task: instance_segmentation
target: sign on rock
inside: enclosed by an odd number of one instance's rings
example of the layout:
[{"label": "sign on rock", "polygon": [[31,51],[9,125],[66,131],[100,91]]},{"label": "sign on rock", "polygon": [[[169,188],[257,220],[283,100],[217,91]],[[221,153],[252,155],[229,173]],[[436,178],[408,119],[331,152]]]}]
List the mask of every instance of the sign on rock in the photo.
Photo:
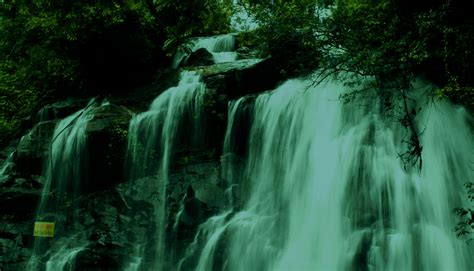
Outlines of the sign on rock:
[{"label": "sign on rock", "polygon": [[34,236],[37,237],[54,237],[54,230],[55,224],[51,222],[35,222],[34,229]]}]

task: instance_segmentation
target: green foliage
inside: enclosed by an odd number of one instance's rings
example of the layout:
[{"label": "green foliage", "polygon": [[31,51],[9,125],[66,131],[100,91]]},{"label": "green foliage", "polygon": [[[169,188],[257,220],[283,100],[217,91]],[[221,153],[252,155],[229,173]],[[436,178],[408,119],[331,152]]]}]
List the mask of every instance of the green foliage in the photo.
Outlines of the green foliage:
[{"label": "green foliage", "polygon": [[153,1],[149,0],[77,1],[23,1],[5,0],[0,3],[0,56],[0,134],[3,142],[18,128],[20,120],[32,114],[34,109],[40,106],[47,100],[75,95],[94,95],[112,92],[125,91],[132,86],[145,82],[150,79],[157,68],[168,66],[170,60],[166,53],[172,53],[175,45],[190,36],[219,33],[227,30],[230,13],[229,3],[215,0],[181,2],[168,0]]},{"label": "green foliage", "polygon": [[88,43],[93,42],[93,37],[104,34],[115,27],[134,21],[137,25],[151,23],[153,18],[145,8],[132,1],[101,2],[89,1],[62,1],[58,2],[34,1],[30,2],[18,1],[3,1],[0,7],[0,30],[2,34],[0,38],[0,52],[2,59],[0,66],[0,133],[4,140],[17,128],[20,120],[32,114],[34,109],[41,105],[46,98],[66,96],[76,94],[81,90],[79,86],[87,79],[80,67],[86,67],[83,55],[91,52],[86,50]]},{"label": "green foliage", "polygon": [[268,44],[264,42],[262,42],[262,38],[260,37],[256,31],[245,31],[247,32],[242,32],[237,35],[236,40],[237,43],[239,48],[242,47],[252,48],[256,49],[259,53],[257,57],[261,58],[265,58],[269,56],[269,51]]},{"label": "green foliage", "polygon": [[[459,217],[459,221],[456,227],[456,232],[459,238],[462,236],[466,238],[467,242],[472,241],[474,237],[474,206],[471,206],[471,208],[467,207],[463,208],[455,208],[454,210],[455,214]],[[468,198],[471,203],[474,202],[474,183],[468,182],[464,184],[468,194]]]},{"label": "green foliage", "polygon": [[319,26],[319,21],[314,11],[316,3],[311,0],[293,0],[289,1],[249,1],[249,9],[254,15],[260,26],[256,31],[258,37],[263,41],[267,43],[270,55],[274,58],[279,65],[278,68],[290,76],[303,75],[311,72],[318,67],[319,63],[320,53],[318,49],[320,43],[315,39],[314,30]]},{"label": "green foliage", "polygon": [[[165,49],[170,54],[174,53],[174,50],[187,39],[191,37],[211,35],[226,33],[229,31],[229,22],[232,11],[232,0],[226,0],[221,1],[211,0],[194,0],[183,2],[171,0],[156,0],[155,2],[157,15],[162,21],[167,38],[164,45]],[[174,14],[175,16],[169,15]]]},{"label": "green foliage", "polygon": [[326,68],[337,72],[341,71],[352,72],[355,76],[366,75],[374,77],[380,86],[398,89],[405,87],[413,73],[413,67],[426,57],[422,49],[424,47],[419,40],[416,33],[396,14],[391,1],[387,0],[376,1],[366,0],[340,0],[329,18],[324,21],[323,42],[325,50],[323,64]]},{"label": "green foliage", "polygon": [[[244,1],[257,19],[260,26],[256,33],[268,44],[272,56],[281,58],[286,64],[292,75],[298,75],[319,68],[320,76],[316,83],[330,75],[338,75],[344,72],[346,82],[353,86],[362,83],[361,89],[367,89],[367,83],[388,90],[395,100],[401,99],[400,91],[410,85],[410,81],[417,76],[424,76],[440,86],[439,97],[448,97],[465,105],[472,106],[472,92],[474,80],[474,56],[472,46],[474,42],[474,21],[466,10],[471,10],[473,4],[460,1],[425,1],[414,3],[401,0],[295,0],[291,1]],[[359,76],[366,76],[374,80],[361,80]],[[365,91],[355,91],[361,95]]]},{"label": "green foliage", "polygon": [[464,15],[462,9],[470,10],[469,3],[460,4],[456,2],[448,2],[438,7],[425,12],[420,13],[415,16],[415,20],[419,33],[423,33],[420,37],[424,40],[426,56],[426,61],[422,62],[420,66],[420,70],[426,70],[428,78],[438,84],[440,88],[437,93],[438,97],[447,97],[457,103],[465,105],[472,110],[474,106],[474,52],[471,45],[474,43],[474,20]]}]

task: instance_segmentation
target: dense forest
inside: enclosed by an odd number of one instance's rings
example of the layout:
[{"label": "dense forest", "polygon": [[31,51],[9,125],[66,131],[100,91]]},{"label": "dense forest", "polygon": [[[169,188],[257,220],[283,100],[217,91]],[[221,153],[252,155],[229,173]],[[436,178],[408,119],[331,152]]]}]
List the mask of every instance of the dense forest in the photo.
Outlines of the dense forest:
[{"label": "dense forest", "polygon": [[[149,1],[110,1],[97,3],[93,1],[50,3],[42,1],[3,1],[1,7],[1,36],[0,50],[2,57],[0,85],[2,110],[1,129],[2,139],[9,137],[27,116],[48,100],[77,95],[115,93],[148,81],[158,69],[168,67],[176,47],[188,38],[230,32],[229,21],[234,8],[230,1]],[[305,1],[294,1],[242,1],[243,5],[259,23],[259,28],[245,34],[249,41],[256,43],[276,59],[288,76],[298,76],[319,69],[325,73],[334,74],[340,71],[373,76],[376,83],[381,84],[389,78],[392,85],[386,88],[401,88],[416,76],[424,76],[439,86],[435,96],[439,98],[448,98],[472,108],[473,78],[473,20],[469,14],[474,4],[470,1],[423,1],[415,3],[400,0],[384,1]],[[315,7],[320,7],[320,12],[315,12]]]},{"label": "dense forest", "polygon": [[[129,109],[115,108],[120,116],[106,136],[90,140],[105,158],[99,165],[83,167],[91,171],[87,184],[93,186],[110,173],[118,180],[98,186],[80,195],[93,195],[98,191],[126,189],[120,185],[160,171],[166,181],[164,190],[171,195],[175,183],[171,172],[200,161],[221,163],[217,168],[222,176],[225,172],[224,158],[227,144],[240,162],[233,165],[234,175],[245,175],[250,187],[257,187],[250,180],[256,175],[259,161],[252,151],[284,155],[284,148],[303,140],[305,128],[294,124],[296,117],[285,119],[293,107],[289,103],[283,111],[267,111],[279,117],[275,128],[290,131],[289,139],[273,142],[282,149],[264,149],[272,137],[259,139],[257,135],[273,124],[272,119],[263,119],[265,108],[271,107],[271,98],[264,100],[268,92],[300,81],[311,82],[304,88],[306,92],[319,91],[328,81],[339,82],[335,89],[346,89],[338,94],[338,102],[349,107],[340,112],[346,126],[359,124],[350,115],[359,116],[357,104],[366,103],[360,120],[371,114],[380,116],[380,123],[396,122],[404,132],[386,124],[394,132],[396,156],[405,174],[426,179],[426,171],[438,172],[430,162],[440,158],[449,170],[442,178],[459,178],[460,186],[448,185],[441,189],[457,191],[439,200],[449,202],[451,232],[464,243],[474,239],[474,195],[474,160],[458,158],[473,170],[469,173],[453,159],[428,151],[430,140],[424,139],[426,127],[417,123],[426,115],[423,110],[446,102],[467,114],[466,121],[439,115],[446,127],[466,127],[472,137],[474,101],[474,1],[454,0],[206,0],[188,0],[30,1],[0,0],[0,148],[20,153],[22,136],[35,129],[41,109],[61,101],[94,99],[112,101]],[[171,249],[169,255],[155,247],[147,263],[149,268],[125,270],[167,270],[171,264],[180,262],[178,270],[237,270],[251,266],[257,270],[283,270],[294,265],[260,260],[237,267],[231,261],[239,251],[221,244],[249,236],[241,233],[225,235],[212,251],[213,265],[202,265],[203,253],[199,257],[193,254],[210,233],[212,218],[222,214],[226,230],[231,233],[234,219],[253,202],[249,187],[238,191],[241,195],[218,207],[196,201],[194,187],[180,190],[176,199],[161,195],[164,207],[153,213],[157,218],[156,229],[163,227],[163,236],[155,237]],[[101,112],[102,105],[91,103],[68,123],[56,120],[44,156],[26,164],[31,176],[52,174],[43,167],[54,162],[54,140],[60,141],[63,149],[81,144],[71,139],[61,139],[64,131],[80,122],[91,111]],[[228,51],[197,48],[196,38],[220,36],[230,34],[235,41],[237,60],[255,59],[262,61],[250,68],[221,66],[205,57]],[[193,92],[194,103],[184,93],[176,97],[187,104],[175,104],[172,95],[165,100],[149,100],[178,83],[177,89],[186,78],[195,85],[193,71],[203,73],[206,88],[217,89],[203,94]],[[168,118],[156,115],[155,120],[163,121],[163,134],[152,139],[163,143],[159,147],[143,135],[154,123],[141,115],[150,103],[149,112],[171,107],[177,124],[167,124]],[[396,215],[388,210],[397,185],[391,184],[380,190],[380,212],[372,210],[368,202],[354,204],[384,218]],[[372,151],[361,149],[353,166],[358,179],[371,179],[365,156]],[[363,270],[369,266],[371,250],[358,248],[352,268],[345,266],[342,270]],[[179,216],[191,200],[198,217],[189,228],[180,229]],[[367,135],[355,144],[376,145],[378,133],[382,133],[377,119],[365,128]],[[290,173],[297,170],[297,164],[286,172],[284,162],[261,156],[271,161],[275,182],[287,173],[296,178],[306,178]],[[425,94],[429,103],[419,103],[415,100],[422,95],[414,88],[421,81],[430,83]],[[275,211],[291,215],[292,201],[283,196]],[[459,135],[464,145],[454,135],[447,148],[472,146],[472,140]],[[198,135],[200,129],[206,131],[201,146],[189,147],[201,138],[187,139],[184,134]],[[9,164],[5,161],[0,176],[0,185],[8,185],[7,174]],[[413,260],[413,269],[428,269],[429,265]],[[138,154],[142,155],[140,169],[130,165]],[[167,141],[165,132],[173,128],[178,132],[172,132],[172,144]],[[363,224],[372,219],[356,217],[354,225]],[[106,141],[110,148],[121,155],[101,150]],[[279,218],[282,225],[292,225],[293,219]],[[235,183],[218,184],[219,189],[230,189]],[[357,192],[368,184],[356,183],[352,189]],[[276,248],[288,241],[283,238],[272,243]],[[291,187],[275,185],[276,194]],[[289,247],[267,258],[279,258]],[[23,177],[19,166],[11,175]],[[202,101],[202,109],[188,108]],[[33,248],[33,240],[24,241],[26,247]],[[180,132],[181,125],[188,126],[190,132]],[[402,192],[412,196],[417,187]],[[116,256],[123,262],[132,262],[125,256]],[[226,205],[233,205],[232,211],[223,212]],[[169,257],[169,264],[155,263]],[[13,154],[20,166],[21,154]],[[472,268],[470,260],[461,268]],[[450,157],[456,154],[454,150],[445,152]],[[361,241],[361,247],[367,247],[369,241]],[[121,196],[126,206],[129,196]],[[0,268],[8,260],[0,258]],[[20,268],[14,263],[5,268]],[[352,203],[348,195],[342,201]],[[6,152],[1,159],[8,161]],[[373,114],[368,108],[379,110]],[[454,254],[462,252],[456,247]],[[164,165],[159,170],[155,164]],[[456,200],[454,194],[463,196]]]}]

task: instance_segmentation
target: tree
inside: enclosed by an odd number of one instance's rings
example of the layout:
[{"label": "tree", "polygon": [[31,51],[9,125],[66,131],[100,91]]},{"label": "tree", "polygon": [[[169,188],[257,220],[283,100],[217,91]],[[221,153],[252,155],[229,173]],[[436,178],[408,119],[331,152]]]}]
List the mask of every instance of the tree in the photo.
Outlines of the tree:
[{"label": "tree", "polygon": [[[456,230],[458,237],[464,236],[468,242],[472,241],[474,238],[474,206],[469,207],[461,207],[454,210],[458,216],[460,220],[456,226]],[[470,202],[474,202],[474,183],[470,182],[466,182],[465,186],[468,195],[468,199]]]},{"label": "tree", "polygon": [[6,141],[19,126],[21,120],[29,115],[46,101],[70,96],[107,94],[127,91],[137,85],[146,83],[151,80],[156,70],[170,65],[170,56],[173,52],[174,46],[190,36],[218,33],[227,29],[230,14],[225,2],[214,0],[182,2],[166,0],[154,1],[149,0],[99,1],[21,1],[5,0],[0,3],[0,53],[1,57],[0,68],[0,129],[1,141]]},{"label": "tree", "polygon": [[296,0],[292,1],[255,1],[253,10],[260,23],[259,36],[264,38],[270,48],[271,55],[285,63],[287,69],[295,76],[310,74],[318,67],[315,85],[332,76],[338,78],[353,87],[354,91],[341,97],[344,101],[348,102],[361,95],[375,97],[383,101],[384,111],[389,115],[396,115],[401,124],[407,129],[407,137],[404,141],[408,146],[407,152],[400,155],[405,164],[422,167],[421,153],[422,147],[418,138],[422,131],[416,130],[413,120],[419,108],[415,110],[410,107],[410,98],[411,81],[420,76],[425,77],[439,86],[431,95],[441,98],[447,98],[472,108],[474,99],[473,51],[470,45],[474,43],[474,21],[470,15],[465,12],[472,5],[464,1],[425,1],[415,4],[402,0],[345,0],[325,1]]}]

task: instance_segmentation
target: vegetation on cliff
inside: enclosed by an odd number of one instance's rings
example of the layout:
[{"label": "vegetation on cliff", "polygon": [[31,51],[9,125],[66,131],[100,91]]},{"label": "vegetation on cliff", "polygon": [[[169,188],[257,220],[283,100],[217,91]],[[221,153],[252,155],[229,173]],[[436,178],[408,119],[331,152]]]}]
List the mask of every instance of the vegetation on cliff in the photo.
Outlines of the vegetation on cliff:
[{"label": "vegetation on cliff", "polygon": [[4,144],[18,128],[22,120],[32,114],[44,101],[71,96],[124,92],[131,87],[148,81],[157,69],[169,66],[170,56],[178,43],[191,36],[215,34],[228,31],[230,9],[227,2],[204,0],[196,0],[183,2],[167,0],[111,1],[61,1],[57,2],[37,1],[15,1],[8,0],[0,2],[0,99],[0,144]]},{"label": "vegetation on cliff", "polygon": [[[469,242],[474,241],[474,205],[469,206],[456,208],[454,211],[460,219],[456,227],[456,232],[459,237],[463,237]],[[466,182],[465,186],[467,193],[468,199],[472,204],[474,201],[474,183],[470,182]]]},{"label": "vegetation on cliff", "polygon": [[[422,75],[439,86],[436,94],[440,97],[448,97],[457,102],[472,108],[474,104],[473,96],[474,76],[474,56],[471,44],[474,42],[474,20],[469,12],[474,6],[470,1],[423,1],[415,3],[401,0],[302,0],[280,1],[250,1],[244,1],[260,23],[259,34],[269,45],[272,55],[283,56],[286,60],[287,69],[294,74],[304,74],[313,71],[315,67],[321,68],[321,79],[329,75],[334,75],[342,71],[351,73],[355,76],[363,75],[374,76],[377,86],[392,89],[405,88],[414,77]],[[356,79],[352,83],[361,82]]]},{"label": "vegetation on cliff", "polygon": [[[0,65],[0,133],[4,139],[17,128],[21,119],[27,116],[45,99],[75,95],[123,92],[131,86],[146,82],[157,69],[169,66],[169,59],[178,45],[191,36],[201,36],[228,32],[232,6],[231,1],[218,1],[214,0],[177,2],[168,0],[139,0],[141,1],[75,2],[47,3],[43,1],[2,1],[0,8],[0,54],[2,58]],[[246,0],[240,2],[259,24],[256,34],[274,59],[282,73],[287,76],[307,75],[319,67],[322,72],[319,80],[342,71],[357,75],[372,75],[377,85],[390,89],[402,89],[416,76],[422,75],[438,85],[437,96],[446,97],[472,108],[474,84],[473,64],[474,20],[467,12],[473,8],[472,3],[464,1],[426,1],[411,3],[401,0],[302,0],[280,1]]]}]

